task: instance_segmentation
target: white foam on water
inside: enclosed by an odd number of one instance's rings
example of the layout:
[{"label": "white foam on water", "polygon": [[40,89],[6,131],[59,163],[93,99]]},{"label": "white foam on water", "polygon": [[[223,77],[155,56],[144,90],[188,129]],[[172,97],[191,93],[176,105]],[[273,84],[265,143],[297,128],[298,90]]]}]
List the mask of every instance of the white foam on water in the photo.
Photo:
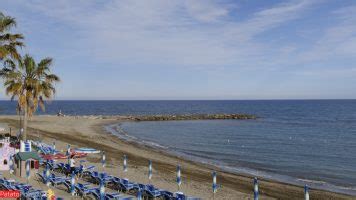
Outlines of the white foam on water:
[{"label": "white foam on water", "polygon": [[112,124],[114,125],[110,125],[104,126],[105,130],[110,133],[126,141],[133,142],[151,147],[156,148],[164,149],[168,149],[168,147],[167,147],[151,141],[141,140],[140,141],[137,137],[130,135],[126,132],[120,127],[120,124]]}]

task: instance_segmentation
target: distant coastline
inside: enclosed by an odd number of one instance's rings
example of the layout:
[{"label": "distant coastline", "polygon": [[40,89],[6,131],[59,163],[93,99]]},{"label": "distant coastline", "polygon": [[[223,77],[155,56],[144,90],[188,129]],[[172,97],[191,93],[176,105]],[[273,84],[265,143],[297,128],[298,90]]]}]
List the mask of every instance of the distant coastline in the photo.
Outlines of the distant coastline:
[{"label": "distant coastline", "polygon": [[76,116],[85,118],[94,119],[110,119],[117,118],[118,120],[137,121],[169,121],[190,120],[225,120],[223,119],[230,120],[254,120],[258,118],[257,116],[248,114],[208,114],[186,115],[130,115],[126,116],[116,115],[66,115],[60,116],[52,114],[53,115],[38,115],[41,116],[51,116],[66,117],[64,116],[72,117],[76,117]]},{"label": "distant coastline", "polygon": [[241,120],[256,119],[257,117],[258,116],[247,114],[200,114],[196,115],[152,115],[138,116],[134,116],[130,117],[131,120],[138,121],[165,121],[184,120],[217,120],[228,119]]}]

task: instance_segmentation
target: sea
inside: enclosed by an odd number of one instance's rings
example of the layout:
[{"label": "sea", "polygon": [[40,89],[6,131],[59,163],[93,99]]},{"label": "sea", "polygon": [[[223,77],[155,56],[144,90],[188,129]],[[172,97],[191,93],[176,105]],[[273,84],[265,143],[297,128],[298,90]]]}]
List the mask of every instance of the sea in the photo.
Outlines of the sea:
[{"label": "sea", "polygon": [[[245,174],[297,185],[307,184],[313,188],[324,189],[347,194],[356,195],[356,100],[246,100],[172,101],[160,101],[53,101],[48,103],[45,112],[39,110],[37,114],[56,114],[59,110],[66,115],[146,115],[169,114],[192,114],[243,113],[257,115],[257,120],[212,120],[178,121],[130,122],[125,122],[104,127],[107,131],[125,140],[133,141],[143,145],[150,146],[184,158],[216,166],[222,170],[240,174]],[[16,102],[0,101],[0,115],[15,114]]]}]

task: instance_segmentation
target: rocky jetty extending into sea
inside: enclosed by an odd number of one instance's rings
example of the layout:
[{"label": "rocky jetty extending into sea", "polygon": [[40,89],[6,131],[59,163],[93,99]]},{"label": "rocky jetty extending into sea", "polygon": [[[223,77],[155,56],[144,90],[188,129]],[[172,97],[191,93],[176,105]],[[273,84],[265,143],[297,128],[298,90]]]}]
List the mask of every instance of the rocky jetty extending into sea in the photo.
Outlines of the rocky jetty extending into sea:
[{"label": "rocky jetty extending into sea", "polygon": [[224,119],[239,120],[243,120],[256,119],[257,117],[258,116],[247,114],[198,114],[194,115],[157,115],[137,116],[130,116],[131,120],[138,121],[164,121],[183,120],[220,120]]}]

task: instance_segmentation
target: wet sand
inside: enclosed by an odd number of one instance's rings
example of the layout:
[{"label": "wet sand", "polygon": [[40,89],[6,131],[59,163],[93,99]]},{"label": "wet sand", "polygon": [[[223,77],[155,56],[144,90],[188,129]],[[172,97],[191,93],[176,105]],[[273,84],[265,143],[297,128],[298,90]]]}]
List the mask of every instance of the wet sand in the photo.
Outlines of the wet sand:
[{"label": "wet sand", "polygon": [[[35,140],[39,137],[45,142],[51,144],[54,140],[59,148],[65,150],[67,142],[75,147],[90,147],[105,151],[108,163],[106,170],[112,174],[127,178],[134,182],[148,183],[147,173],[148,169],[148,160],[152,160],[153,166],[153,175],[151,183],[160,188],[172,191],[177,191],[177,186],[175,182],[176,177],[175,172],[177,164],[181,165],[182,171],[182,182],[181,191],[189,195],[200,197],[204,199],[212,199],[212,181],[211,172],[216,170],[218,174],[217,182],[221,187],[215,195],[215,199],[253,199],[253,192],[252,177],[245,175],[224,172],[212,166],[186,160],[149,147],[142,146],[122,140],[106,132],[102,126],[115,123],[128,119],[124,117],[103,117],[85,116],[76,117],[68,116],[64,117],[50,116],[34,116],[29,123],[29,138]],[[260,199],[304,199],[304,191],[302,187],[281,183],[275,181],[260,179]],[[356,197],[349,196],[326,191],[312,189],[310,192],[310,199],[356,199]],[[19,124],[17,116],[0,116],[0,122],[4,122],[15,128]],[[127,173],[123,173],[122,160],[124,154],[128,156],[128,165],[129,169]],[[100,155],[88,156],[89,164],[93,163],[100,164]]]}]

